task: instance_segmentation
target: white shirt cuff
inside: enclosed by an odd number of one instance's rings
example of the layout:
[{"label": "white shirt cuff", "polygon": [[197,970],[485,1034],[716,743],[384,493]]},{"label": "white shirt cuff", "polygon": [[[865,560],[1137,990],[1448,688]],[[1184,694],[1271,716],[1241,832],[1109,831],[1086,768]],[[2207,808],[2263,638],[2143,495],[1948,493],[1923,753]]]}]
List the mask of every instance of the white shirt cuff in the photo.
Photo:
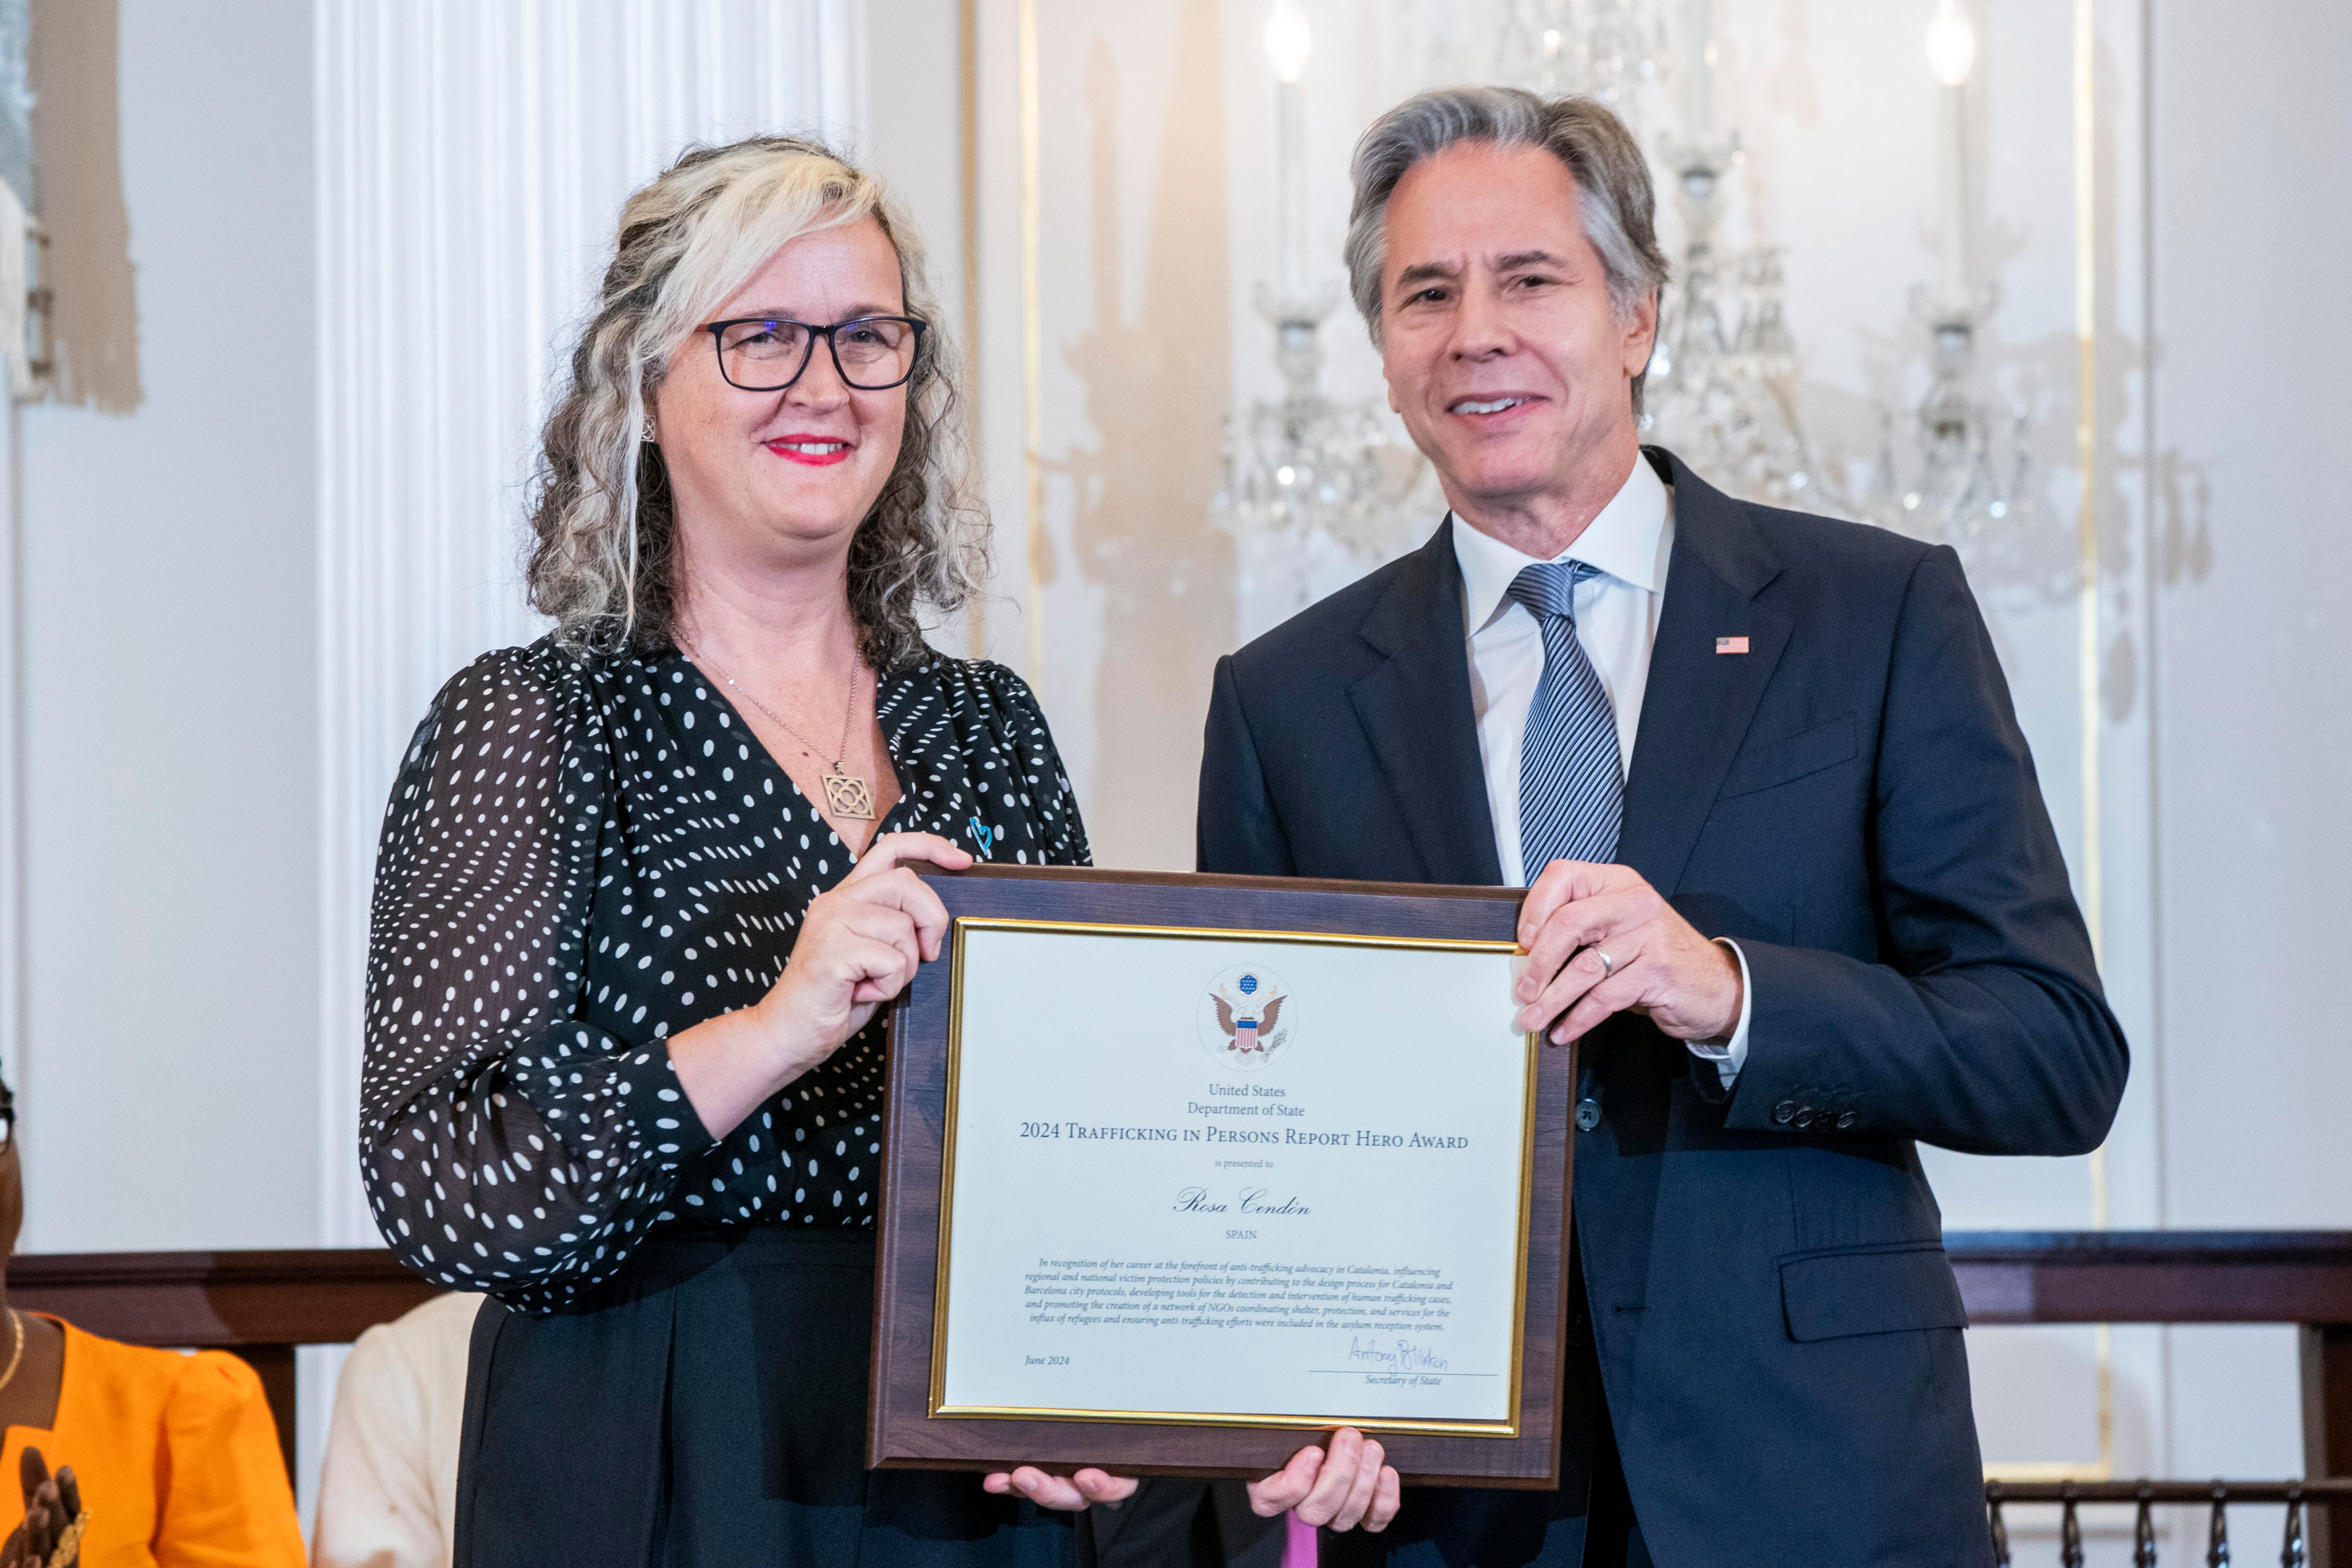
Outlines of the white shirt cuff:
[{"label": "white shirt cuff", "polygon": [[1746,956],[1737,942],[1727,938],[1716,938],[1716,942],[1734,952],[1740,965],[1742,995],[1737,1026],[1728,1039],[1688,1041],[1688,1047],[1694,1056],[1717,1063],[1723,1086],[1730,1089],[1742,1068],[1748,1050],[1753,996]]}]

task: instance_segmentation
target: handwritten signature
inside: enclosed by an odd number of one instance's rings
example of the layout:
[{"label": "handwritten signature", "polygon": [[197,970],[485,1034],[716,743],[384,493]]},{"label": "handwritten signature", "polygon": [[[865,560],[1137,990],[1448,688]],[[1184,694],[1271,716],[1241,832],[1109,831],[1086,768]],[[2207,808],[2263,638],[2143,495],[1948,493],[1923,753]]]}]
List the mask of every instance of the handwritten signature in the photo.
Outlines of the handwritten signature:
[{"label": "handwritten signature", "polygon": [[1402,1338],[1385,1342],[1351,1336],[1348,1355],[1350,1361],[1370,1363],[1384,1368],[1399,1371],[1445,1371],[1449,1364],[1447,1359],[1431,1350]]}]

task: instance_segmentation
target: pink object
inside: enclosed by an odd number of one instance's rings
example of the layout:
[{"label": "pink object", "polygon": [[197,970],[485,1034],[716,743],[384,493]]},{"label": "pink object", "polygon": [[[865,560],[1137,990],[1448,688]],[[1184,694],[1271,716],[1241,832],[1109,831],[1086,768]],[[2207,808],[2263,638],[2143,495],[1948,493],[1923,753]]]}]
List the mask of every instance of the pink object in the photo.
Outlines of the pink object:
[{"label": "pink object", "polygon": [[1318,1535],[1316,1528],[1305,1522],[1294,1511],[1285,1514],[1287,1540],[1281,1562],[1282,1568],[1316,1568],[1318,1560]]},{"label": "pink object", "polygon": [[1717,637],[1715,645],[1715,652],[1719,655],[1745,655],[1750,652],[1750,639],[1746,636],[1731,637]]}]

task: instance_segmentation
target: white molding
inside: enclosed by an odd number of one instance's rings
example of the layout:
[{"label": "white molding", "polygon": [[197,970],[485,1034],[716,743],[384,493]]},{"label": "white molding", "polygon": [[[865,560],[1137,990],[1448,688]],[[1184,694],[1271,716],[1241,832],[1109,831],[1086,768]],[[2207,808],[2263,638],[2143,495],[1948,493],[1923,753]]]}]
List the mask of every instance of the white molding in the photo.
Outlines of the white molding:
[{"label": "white molding", "polygon": [[522,489],[563,336],[585,297],[622,197],[691,142],[781,129],[819,129],[854,147],[864,119],[865,0],[315,0],[320,661],[321,1241],[372,1245],[377,1236],[357,1182],[355,1142],[366,930],[377,826],[400,756],[432,696],[448,675],[479,652],[538,636],[519,582]]}]

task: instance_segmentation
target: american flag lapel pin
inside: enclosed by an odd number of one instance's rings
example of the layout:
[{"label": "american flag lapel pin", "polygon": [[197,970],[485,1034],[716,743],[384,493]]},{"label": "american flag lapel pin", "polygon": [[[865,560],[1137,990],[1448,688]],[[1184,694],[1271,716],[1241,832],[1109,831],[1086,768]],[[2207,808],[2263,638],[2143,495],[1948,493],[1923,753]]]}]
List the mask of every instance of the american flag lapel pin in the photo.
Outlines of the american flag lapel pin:
[{"label": "american flag lapel pin", "polygon": [[1718,655],[1747,655],[1750,652],[1749,638],[1745,636],[1722,636],[1715,638],[1715,652]]}]

